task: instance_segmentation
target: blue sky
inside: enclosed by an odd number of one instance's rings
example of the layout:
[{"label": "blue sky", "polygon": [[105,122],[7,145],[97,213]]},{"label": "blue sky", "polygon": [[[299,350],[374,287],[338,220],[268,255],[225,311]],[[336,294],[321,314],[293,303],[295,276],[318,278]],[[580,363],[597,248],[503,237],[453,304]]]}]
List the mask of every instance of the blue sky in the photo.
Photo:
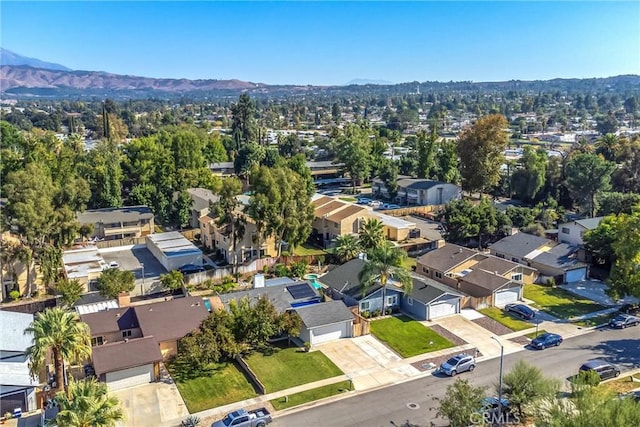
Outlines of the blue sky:
[{"label": "blue sky", "polygon": [[600,77],[622,74],[640,74],[640,2],[388,2],[139,2],[1,2],[1,46],[23,55],[62,64],[74,69],[95,70],[152,77],[238,79],[271,84],[344,84],[356,77],[396,82],[436,80],[442,81],[461,80],[484,81]]}]

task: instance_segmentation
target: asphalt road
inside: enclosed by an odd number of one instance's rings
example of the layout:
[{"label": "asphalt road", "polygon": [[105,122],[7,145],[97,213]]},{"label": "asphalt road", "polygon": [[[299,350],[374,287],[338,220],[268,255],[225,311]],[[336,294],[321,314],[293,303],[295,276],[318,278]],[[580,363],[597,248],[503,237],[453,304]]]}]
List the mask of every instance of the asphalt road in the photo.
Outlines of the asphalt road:
[{"label": "asphalt road", "polygon": [[[390,427],[447,426],[446,420],[436,418],[438,403],[437,399],[443,397],[447,386],[453,383],[453,378],[432,376],[355,395],[353,397],[314,407],[275,418],[273,425],[278,427],[293,426],[325,426],[338,427],[345,426]],[[560,346],[540,351],[526,350],[505,356],[503,372],[507,373],[517,360],[522,359],[542,369],[546,375],[564,380],[576,374],[579,367],[584,361],[595,358],[602,358],[620,367],[622,373],[629,370],[640,367],[640,327],[633,327],[622,330],[602,329],[567,340]],[[479,364],[473,373],[462,373],[457,377],[470,379],[475,386],[488,386],[487,395],[496,395],[495,389],[499,376],[499,357]]]}]

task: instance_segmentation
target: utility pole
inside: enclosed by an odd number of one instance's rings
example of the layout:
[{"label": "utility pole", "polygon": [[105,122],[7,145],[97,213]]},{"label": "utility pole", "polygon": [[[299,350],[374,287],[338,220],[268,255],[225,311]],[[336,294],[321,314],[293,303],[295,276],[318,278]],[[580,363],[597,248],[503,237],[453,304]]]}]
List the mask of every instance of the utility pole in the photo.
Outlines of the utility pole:
[{"label": "utility pole", "polygon": [[498,400],[498,420],[502,421],[502,398],[503,376],[503,368],[504,352],[504,348],[502,344],[497,337],[493,336],[491,338],[499,344],[501,348],[500,360],[499,377]]}]

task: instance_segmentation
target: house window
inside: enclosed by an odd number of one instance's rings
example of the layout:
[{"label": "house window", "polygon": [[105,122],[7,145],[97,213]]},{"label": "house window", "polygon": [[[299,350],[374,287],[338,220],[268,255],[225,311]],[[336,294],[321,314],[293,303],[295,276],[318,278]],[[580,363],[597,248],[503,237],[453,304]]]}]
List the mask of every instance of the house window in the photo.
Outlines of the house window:
[{"label": "house window", "polygon": [[511,260],[513,262],[519,263],[520,261],[518,258],[514,257],[512,257]]},{"label": "house window", "polygon": [[397,303],[397,295],[393,295],[391,296],[387,296],[387,306],[395,306]]},{"label": "house window", "polygon": [[504,259],[505,257],[505,255],[500,253],[496,253],[495,256],[499,258]]},{"label": "house window", "polygon": [[370,306],[370,302],[368,301],[363,301],[365,302],[361,302],[360,307],[361,311],[365,311],[369,310]]},{"label": "house window", "polygon": [[102,336],[98,336],[91,339],[91,345],[94,346],[103,345],[103,338]]},{"label": "house window", "polygon": [[412,297],[408,297],[407,300],[407,304],[410,306],[414,305],[413,304],[413,299]]},{"label": "house window", "polygon": [[122,332],[122,336],[123,338],[130,337],[131,335],[131,330],[127,330]]},{"label": "house window", "polygon": [[435,272],[435,277],[439,279],[443,278],[442,277],[442,273],[440,272]]},{"label": "house window", "polygon": [[429,274],[429,269],[425,267],[423,267],[422,270],[424,273]]},{"label": "house window", "polygon": [[517,281],[522,281],[523,277],[522,273],[515,273],[511,275],[511,279]]},{"label": "house window", "polygon": [[570,234],[570,229],[566,227],[562,227],[561,232],[564,234]]}]

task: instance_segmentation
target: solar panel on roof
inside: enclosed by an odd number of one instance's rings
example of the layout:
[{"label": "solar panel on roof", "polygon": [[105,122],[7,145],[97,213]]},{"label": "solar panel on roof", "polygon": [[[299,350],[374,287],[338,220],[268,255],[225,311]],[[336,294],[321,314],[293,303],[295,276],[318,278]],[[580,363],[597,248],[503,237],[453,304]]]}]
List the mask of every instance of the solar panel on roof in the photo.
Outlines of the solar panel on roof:
[{"label": "solar panel on roof", "polygon": [[314,291],[308,283],[302,283],[302,284],[287,286],[286,288],[294,299],[299,299],[315,297],[316,295]]}]

